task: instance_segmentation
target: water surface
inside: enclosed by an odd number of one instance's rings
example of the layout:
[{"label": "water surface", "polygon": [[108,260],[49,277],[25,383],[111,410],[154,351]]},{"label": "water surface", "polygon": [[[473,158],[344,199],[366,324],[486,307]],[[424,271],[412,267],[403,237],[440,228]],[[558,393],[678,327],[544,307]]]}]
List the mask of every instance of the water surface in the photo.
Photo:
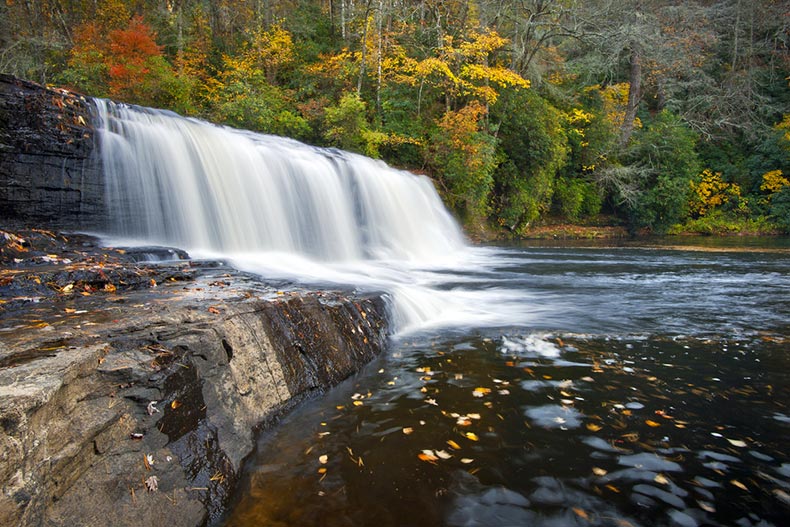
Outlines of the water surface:
[{"label": "water surface", "polygon": [[389,286],[400,325],[387,354],[322,398],[308,402],[260,439],[256,456],[249,461],[239,497],[225,524],[231,526],[383,526],[715,525],[750,526],[785,525],[790,515],[790,455],[786,446],[790,423],[788,336],[790,332],[790,267],[782,241],[770,250],[721,247],[711,250],[660,247],[640,248],[509,247],[471,249],[464,265],[409,270],[410,279]]}]

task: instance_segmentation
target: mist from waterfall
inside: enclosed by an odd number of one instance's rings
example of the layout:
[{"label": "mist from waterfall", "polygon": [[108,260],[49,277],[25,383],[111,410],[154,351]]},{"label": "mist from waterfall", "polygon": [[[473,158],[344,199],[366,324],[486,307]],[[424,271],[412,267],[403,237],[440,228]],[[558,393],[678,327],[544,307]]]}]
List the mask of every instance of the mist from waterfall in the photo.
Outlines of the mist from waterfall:
[{"label": "mist from waterfall", "polygon": [[[126,244],[156,244],[183,248],[195,257],[223,258],[241,269],[255,272],[266,278],[286,279],[322,286],[333,284],[386,292],[391,301],[395,326],[400,332],[437,326],[501,324],[504,316],[503,302],[522,307],[521,298],[509,298],[506,292],[472,290],[464,287],[464,270],[484,267],[485,256],[469,245],[428,178],[392,168],[382,162],[351,153],[308,146],[297,141],[218,126],[165,111],[122,105],[104,100],[96,100],[100,146],[106,176],[107,202],[112,218],[110,235]],[[512,313],[520,320],[524,314],[520,307]]]}]

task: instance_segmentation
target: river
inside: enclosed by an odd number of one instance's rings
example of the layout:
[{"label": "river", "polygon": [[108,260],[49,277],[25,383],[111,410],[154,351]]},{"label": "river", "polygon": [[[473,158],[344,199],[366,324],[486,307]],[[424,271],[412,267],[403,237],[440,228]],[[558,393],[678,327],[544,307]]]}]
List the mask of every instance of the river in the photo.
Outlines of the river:
[{"label": "river", "polygon": [[[761,526],[786,524],[790,508],[790,454],[786,446],[790,423],[790,267],[787,241],[770,241],[767,249],[731,239],[717,245],[694,239],[685,246],[507,247],[470,249],[475,265],[413,272],[432,284],[436,295],[472,303],[459,319],[457,312],[394,337],[388,352],[355,377],[302,407],[260,438],[257,455],[248,462],[239,498],[225,522],[225,526],[429,526],[706,525]],[[498,306],[502,324],[490,318]]]}]

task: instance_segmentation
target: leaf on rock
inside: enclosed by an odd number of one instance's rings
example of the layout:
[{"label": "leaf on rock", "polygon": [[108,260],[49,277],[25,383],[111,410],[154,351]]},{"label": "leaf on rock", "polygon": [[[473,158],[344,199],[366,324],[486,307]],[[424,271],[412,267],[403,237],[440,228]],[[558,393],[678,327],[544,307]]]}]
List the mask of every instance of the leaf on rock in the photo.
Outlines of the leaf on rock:
[{"label": "leaf on rock", "polygon": [[146,489],[150,492],[154,492],[158,490],[158,479],[156,475],[151,476],[145,480],[145,485]]}]

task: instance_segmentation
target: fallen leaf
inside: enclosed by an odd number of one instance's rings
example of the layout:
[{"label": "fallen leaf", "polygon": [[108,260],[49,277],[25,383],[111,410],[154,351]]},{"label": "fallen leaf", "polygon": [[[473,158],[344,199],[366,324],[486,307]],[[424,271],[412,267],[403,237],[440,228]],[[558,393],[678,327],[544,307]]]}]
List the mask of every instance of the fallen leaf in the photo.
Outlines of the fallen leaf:
[{"label": "fallen leaf", "polygon": [[476,397],[480,398],[485,396],[486,395],[491,393],[491,389],[483,387],[478,387],[473,390],[473,396]]},{"label": "fallen leaf", "polygon": [[478,441],[479,439],[477,435],[475,433],[471,432],[467,432],[463,435],[469,439],[473,441]]},{"label": "fallen leaf", "polygon": [[106,283],[103,289],[104,289],[105,292],[113,293],[116,292],[117,289],[115,285],[111,283]]},{"label": "fallen leaf", "polygon": [[220,310],[213,306],[209,306],[211,307],[208,307],[208,312],[216,315],[221,314]]},{"label": "fallen leaf", "polygon": [[158,490],[158,479],[156,475],[151,476],[145,480],[145,484],[146,488],[149,492],[154,492]]},{"label": "fallen leaf", "polygon": [[587,423],[586,426],[587,429],[593,432],[597,432],[601,430],[603,428],[602,427],[594,423]]},{"label": "fallen leaf", "polygon": [[180,401],[176,400],[173,400],[170,405],[171,409],[175,409],[174,410],[180,407],[182,403]]},{"label": "fallen leaf", "polygon": [[653,427],[657,427],[661,426],[660,423],[650,420],[645,420],[645,422],[648,426]]},{"label": "fallen leaf", "polygon": [[585,520],[589,520],[588,514],[582,509],[577,507],[572,508],[572,509],[575,514],[581,518]]},{"label": "fallen leaf", "polygon": [[444,450],[438,450],[434,452],[439,458],[444,460],[448,459],[452,457],[453,456]]},{"label": "fallen leaf", "polygon": [[748,488],[742,483],[737,480],[734,479],[730,481],[730,483],[739,488],[745,491],[748,491]]},{"label": "fallen leaf", "polygon": [[326,464],[328,461],[328,455],[324,454],[324,455],[319,456],[319,462],[322,464]]},{"label": "fallen leaf", "polygon": [[655,482],[660,484],[665,485],[669,483],[669,480],[662,474],[657,474],[654,478]]},{"label": "fallen leaf", "polygon": [[463,458],[459,460],[464,464],[469,464],[473,462],[475,460],[471,458]]},{"label": "fallen leaf", "polygon": [[727,441],[734,446],[742,448],[745,448],[747,445],[744,441],[740,440],[731,439],[727,438]]},{"label": "fallen leaf", "polygon": [[424,450],[418,454],[418,458],[423,461],[435,464],[438,459],[433,453],[432,451],[428,450]]},{"label": "fallen leaf", "polygon": [[352,404],[355,406],[362,406],[364,403],[362,401],[356,400],[355,402],[354,400]]},{"label": "fallen leaf", "polygon": [[414,431],[412,427],[404,427],[402,430],[402,431],[405,435],[409,435],[413,433],[413,431]]},{"label": "fallen leaf", "polygon": [[328,470],[324,467],[320,467],[318,470],[318,474],[325,474],[327,471]]},{"label": "fallen leaf", "polygon": [[150,401],[147,406],[147,412],[149,416],[159,412],[161,411],[156,407],[157,401]]},{"label": "fallen leaf", "polygon": [[447,443],[450,447],[456,450],[460,450],[461,448],[461,446],[456,442],[452,440],[448,440]]},{"label": "fallen leaf", "polygon": [[604,469],[597,467],[593,467],[592,470],[593,473],[598,476],[605,476],[608,472]]}]

